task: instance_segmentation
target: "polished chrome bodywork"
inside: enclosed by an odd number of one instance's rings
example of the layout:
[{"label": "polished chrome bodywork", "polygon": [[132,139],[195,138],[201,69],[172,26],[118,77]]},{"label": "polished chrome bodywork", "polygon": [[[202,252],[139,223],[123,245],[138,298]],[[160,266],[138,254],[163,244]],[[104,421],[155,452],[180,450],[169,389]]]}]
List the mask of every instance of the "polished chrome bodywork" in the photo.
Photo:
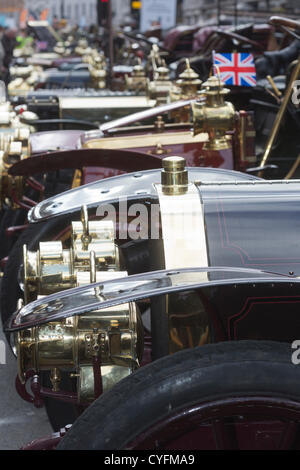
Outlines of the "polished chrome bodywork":
[{"label": "polished chrome bodywork", "polygon": [[[29,222],[33,223],[55,217],[80,211],[82,205],[86,205],[89,209],[93,208],[97,208],[99,204],[118,202],[119,198],[124,198],[128,200],[136,200],[149,198],[157,201],[157,193],[154,187],[154,183],[160,183],[161,177],[161,170],[149,170],[136,173],[126,174],[95,182],[70,190],[41,202],[31,209],[28,215]],[[258,180],[256,177],[238,172],[227,170],[208,168],[187,168],[190,176],[190,181],[204,182],[215,181],[220,183],[227,181],[253,181]]]},{"label": "polished chrome bodywork", "polygon": [[[92,285],[71,289],[44,297],[25,306],[14,315],[6,329],[7,332],[14,332],[55,321],[62,320],[77,315],[82,315],[95,310],[102,309],[157,296],[208,286],[213,286],[230,284],[265,283],[279,282],[286,283],[291,286],[300,284],[300,279],[252,269],[230,268],[210,268],[199,268],[164,270],[129,276],[125,278],[96,283]],[[203,282],[203,273],[206,273],[206,280]]]}]

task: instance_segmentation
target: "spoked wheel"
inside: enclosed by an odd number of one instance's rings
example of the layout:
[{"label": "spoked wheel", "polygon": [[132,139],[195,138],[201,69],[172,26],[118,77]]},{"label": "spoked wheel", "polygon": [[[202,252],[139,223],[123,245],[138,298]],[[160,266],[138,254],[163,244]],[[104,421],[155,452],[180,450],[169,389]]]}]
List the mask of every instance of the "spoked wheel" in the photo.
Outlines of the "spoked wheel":
[{"label": "spoked wheel", "polygon": [[300,442],[296,435],[298,431],[297,427],[300,416],[300,404],[292,400],[283,400],[279,398],[271,398],[263,396],[246,397],[234,397],[197,404],[182,410],[158,424],[152,427],[127,445],[127,449],[175,449],[185,450],[189,449],[206,450],[249,450],[284,449],[299,448]]},{"label": "spoked wheel", "polygon": [[59,449],[171,449],[175,450],[234,449],[289,449],[300,448],[300,368],[291,363],[291,346],[281,343],[254,341],[235,342],[212,344],[174,354],[154,362],[138,371],[122,381],[92,404],[77,420],[58,446]]}]

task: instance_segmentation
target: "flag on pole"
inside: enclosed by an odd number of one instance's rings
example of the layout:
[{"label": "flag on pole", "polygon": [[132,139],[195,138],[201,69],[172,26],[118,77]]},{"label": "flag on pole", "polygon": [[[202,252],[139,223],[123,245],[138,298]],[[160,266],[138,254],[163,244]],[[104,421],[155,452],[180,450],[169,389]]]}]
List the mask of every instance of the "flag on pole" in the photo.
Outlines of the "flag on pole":
[{"label": "flag on pole", "polygon": [[220,77],[223,82],[228,85],[247,86],[256,86],[256,71],[253,54],[249,53],[217,53],[213,52],[213,56],[214,74],[216,75],[220,74]]}]

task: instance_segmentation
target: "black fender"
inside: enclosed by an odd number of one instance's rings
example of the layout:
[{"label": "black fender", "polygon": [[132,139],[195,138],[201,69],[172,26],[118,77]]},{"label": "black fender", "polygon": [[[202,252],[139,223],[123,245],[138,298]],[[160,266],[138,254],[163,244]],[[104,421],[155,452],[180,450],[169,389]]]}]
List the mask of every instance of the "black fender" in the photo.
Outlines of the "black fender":
[{"label": "black fender", "polygon": [[15,164],[10,168],[9,173],[14,176],[30,176],[35,174],[46,173],[50,171],[55,171],[63,169],[76,169],[84,167],[96,167],[110,168],[126,172],[132,172],[152,169],[161,168],[161,158],[143,153],[119,149],[115,150],[107,149],[77,149],[75,150],[70,150],[39,154],[20,161]]}]

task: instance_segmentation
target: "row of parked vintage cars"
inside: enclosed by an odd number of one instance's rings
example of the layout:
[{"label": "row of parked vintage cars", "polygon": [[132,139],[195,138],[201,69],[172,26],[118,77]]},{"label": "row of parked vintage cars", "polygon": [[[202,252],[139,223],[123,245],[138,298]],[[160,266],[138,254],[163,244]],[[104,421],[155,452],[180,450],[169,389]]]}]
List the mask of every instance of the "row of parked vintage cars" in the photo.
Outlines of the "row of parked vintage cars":
[{"label": "row of parked vintage cars", "polygon": [[[6,337],[17,359],[16,389],[23,399],[38,407],[45,406],[55,434],[27,445],[31,449],[299,449],[300,373],[298,357],[300,288],[300,182],[296,177],[300,161],[299,104],[291,98],[300,72],[299,45],[300,22],[274,16],[268,25],[236,31],[229,28],[204,33],[206,41],[199,54],[177,63],[178,75],[174,80],[163,57],[169,57],[157,41],[151,49],[148,72],[144,60],[136,62],[124,79],[126,90],[52,89],[19,91],[1,105],[1,194],[0,251],[2,271],[1,314]],[[226,88],[218,76],[203,73],[210,41],[216,48],[216,38],[244,50],[254,50],[258,68],[267,72],[254,89]],[[282,28],[285,32],[281,46],[266,53],[263,39]],[[101,64],[93,48],[80,54],[86,64]],[[274,67],[273,78],[267,78],[270,62]],[[120,68],[113,71],[120,84]],[[102,71],[107,61],[101,57]],[[150,39],[138,37],[148,45]]]}]

